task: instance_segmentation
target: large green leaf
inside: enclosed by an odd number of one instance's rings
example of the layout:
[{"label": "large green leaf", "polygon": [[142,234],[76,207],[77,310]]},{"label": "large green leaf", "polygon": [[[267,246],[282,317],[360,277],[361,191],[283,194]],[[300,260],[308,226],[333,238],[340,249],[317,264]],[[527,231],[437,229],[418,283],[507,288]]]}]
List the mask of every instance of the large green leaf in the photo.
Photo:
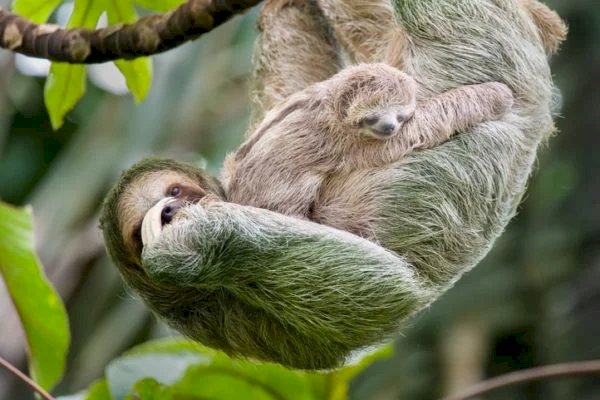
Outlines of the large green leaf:
[{"label": "large green leaf", "polygon": [[187,369],[192,365],[210,362],[210,358],[197,352],[178,352],[169,353],[155,353],[131,355],[122,357],[110,363],[106,370],[106,375],[110,392],[115,399],[119,400],[125,398],[135,383],[145,378],[153,378],[158,382],[166,385],[173,384],[182,378]]},{"label": "large green leaf", "polygon": [[45,276],[34,251],[31,209],[14,208],[0,202],[0,272],[4,278],[9,293],[15,305],[25,332],[29,349],[30,369],[32,377],[45,389],[50,390],[60,379],[63,373],[70,336],[66,311],[60,299]]},{"label": "large green leaf", "polygon": [[[44,95],[45,103],[49,113],[51,122],[54,129],[60,128],[64,121],[64,117],[76,104],[85,92],[86,84],[86,78],[85,67],[81,65],[74,65],[63,63],[53,63],[45,86]],[[75,0],[73,12],[68,23],[68,27],[81,27],[94,28],[100,16],[104,10],[104,1],[94,0]]]},{"label": "large green leaf", "polygon": [[[121,400],[125,389],[131,390],[130,397],[135,398],[134,394],[143,399],[163,398],[170,399],[197,398],[255,400],[288,399],[309,400],[326,398],[327,377],[323,374],[294,371],[275,364],[259,364],[244,360],[232,359],[221,353],[182,339],[168,339],[144,344],[127,353],[124,357],[113,362],[107,371],[107,377],[114,399]],[[139,379],[144,376],[154,379],[133,386],[133,378]]]},{"label": "large green leaf", "polygon": [[[123,60],[116,61],[115,64],[124,76],[128,87],[137,102],[141,102],[146,96],[150,88],[152,80],[152,64],[150,59],[146,57],[142,57],[137,59],[129,61]],[[106,0],[106,8],[109,26],[120,23],[129,23],[137,20],[137,14],[132,0]]]},{"label": "large green leaf", "polygon": [[46,22],[53,11],[63,0],[13,0],[12,7],[13,11],[37,23],[41,23]]},{"label": "large green leaf", "polygon": [[[146,343],[136,347],[111,363],[107,368],[106,377],[111,398],[115,400],[192,400],[201,399],[224,400],[348,400],[348,388],[351,380],[376,360],[389,357],[392,353],[391,345],[368,355],[353,365],[327,373],[296,371],[271,363],[256,363],[245,360],[231,358],[222,353],[183,339],[165,339]],[[105,400],[108,395],[104,394],[99,400]]]}]

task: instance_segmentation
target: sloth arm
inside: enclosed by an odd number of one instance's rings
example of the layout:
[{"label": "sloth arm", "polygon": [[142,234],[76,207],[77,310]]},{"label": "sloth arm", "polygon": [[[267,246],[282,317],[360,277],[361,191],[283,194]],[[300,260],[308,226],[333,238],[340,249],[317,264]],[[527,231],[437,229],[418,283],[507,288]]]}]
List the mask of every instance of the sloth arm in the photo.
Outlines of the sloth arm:
[{"label": "sloth arm", "polygon": [[[305,324],[321,324],[324,330],[340,327],[340,318],[351,318],[353,323],[373,324],[373,330],[393,330],[402,316],[408,317],[434,300],[434,291],[422,285],[412,266],[404,259],[363,238],[332,228],[261,209],[223,202],[193,205],[185,209],[178,220],[164,229],[160,237],[143,251],[143,266],[153,281],[174,286],[209,290],[214,289],[225,290],[246,303],[272,313],[302,329],[310,329]],[[315,315],[314,321],[305,317]]]},{"label": "sloth arm", "polygon": [[458,132],[463,132],[481,123],[498,120],[510,111],[514,101],[511,90],[504,84],[497,82],[490,82],[482,84],[468,85],[450,90],[426,100],[418,105],[413,118],[406,123],[396,140],[409,142],[409,149],[426,148],[434,147],[444,142]]}]

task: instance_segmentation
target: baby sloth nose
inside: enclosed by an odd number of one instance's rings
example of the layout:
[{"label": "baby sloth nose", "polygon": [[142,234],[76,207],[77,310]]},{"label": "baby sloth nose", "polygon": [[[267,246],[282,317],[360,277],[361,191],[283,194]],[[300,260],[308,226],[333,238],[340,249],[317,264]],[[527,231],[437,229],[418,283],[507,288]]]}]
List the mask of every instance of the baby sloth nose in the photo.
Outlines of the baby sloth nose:
[{"label": "baby sloth nose", "polygon": [[396,128],[396,124],[395,124],[391,122],[383,122],[381,123],[376,125],[372,127],[373,131],[377,134],[383,136],[389,136],[394,132]]},{"label": "baby sloth nose", "polygon": [[167,204],[163,209],[161,213],[161,222],[163,226],[170,223],[178,210],[181,208],[181,204],[178,202],[173,202],[168,204]]},{"label": "baby sloth nose", "polygon": [[373,116],[365,120],[365,123],[373,133],[377,137],[386,138],[392,136],[398,129],[401,123],[397,118],[395,114],[391,114],[389,115],[383,115]]}]

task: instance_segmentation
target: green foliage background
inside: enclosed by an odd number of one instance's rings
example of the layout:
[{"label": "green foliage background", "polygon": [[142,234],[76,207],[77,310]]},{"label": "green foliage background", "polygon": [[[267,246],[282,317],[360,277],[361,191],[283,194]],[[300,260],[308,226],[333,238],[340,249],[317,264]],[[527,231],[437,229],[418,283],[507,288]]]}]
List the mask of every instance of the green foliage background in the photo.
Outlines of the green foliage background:
[{"label": "green foliage background", "polygon": [[[32,204],[35,220],[36,246],[48,275],[67,304],[71,325],[72,342],[65,377],[55,393],[66,394],[79,391],[103,375],[108,363],[138,343],[172,334],[127,293],[104,252],[97,226],[97,213],[102,197],[122,170],[145,155],[156,154],[204,162],[216,174],[224,155],[239,145],[248,117],[246,82],[251,65],[255,12],[219,28],[199,41],[154,58],[154,81],[145,101],[136,106],[132,96],[113,96],[87,82],[87,93],[55,132],[44,104],[44,80],[20,75],[9,52],[0,51],[0,199],[16,205]],[[600,160],[597,154],[600,144],[600,47],[600,3],[594,0],[548,1],[570,24],[569,40],[552,63],[556,81],[563,93],[562,111],[557,123],[561,131],[543,150],[526,199],[517,216],[488,258],[429,310],[419,315],[397,340],[394,357],[377,362],[354,379],[350,387],[351,398],[430,400],[486,377],[526,367],[566,361],[600,358]],[[597,400],[600,383],[593,379],[572,379],[526,385],[486,397],[490,399]],[[21,329],[4,289],[0,285],[0,354],[26,369]],[[0,369],[0,400],[32,399],[31,393]],[[100,382],[94,387],[99,399],[104,388]],[[147,380],[139,390],[156,384]]]}]

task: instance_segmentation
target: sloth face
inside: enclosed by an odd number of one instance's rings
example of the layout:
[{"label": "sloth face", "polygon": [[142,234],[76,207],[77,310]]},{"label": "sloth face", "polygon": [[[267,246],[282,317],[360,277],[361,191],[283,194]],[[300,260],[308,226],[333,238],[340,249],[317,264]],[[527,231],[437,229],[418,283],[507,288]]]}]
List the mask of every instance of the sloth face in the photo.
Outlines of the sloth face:
[{"label": "sloth face", "polygon": [[397,69],[384,64],[366,64],[351,68],[346,73],[341,73],[339,78],[341,82],[337,91],[337,98],[336,107],[344,124],[358,130],[360,134],[377,139],[384,140],[391,138],[399,133],[404,123],[412,117],[416,108],[416,84],[413,78]]},{"label": "sloth face", "polygon": [[176,222],[180,210],[189,205],[194,204],[208,196],[212,198],[223,199],[224,195],[219,182],[198,168],[170,160],[145,160],[123,174],[121,180],[111,192],[104,207],[101,223],[109,247],[113,247],[113,253],[127,259],[127,264],[141,265],[141,255],[143,247],[159,236],[164,226]]},{"label": "sloth face", "polygon": [[396,107],[391,107],[374,110],[367,112],[365,117],[359,119],[359,127],[362,134],[381,140],[386,140],[391,138],[398,134],[405,122],[413,116],[414,110],[407,106],[400,106]]}]

